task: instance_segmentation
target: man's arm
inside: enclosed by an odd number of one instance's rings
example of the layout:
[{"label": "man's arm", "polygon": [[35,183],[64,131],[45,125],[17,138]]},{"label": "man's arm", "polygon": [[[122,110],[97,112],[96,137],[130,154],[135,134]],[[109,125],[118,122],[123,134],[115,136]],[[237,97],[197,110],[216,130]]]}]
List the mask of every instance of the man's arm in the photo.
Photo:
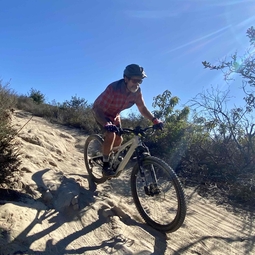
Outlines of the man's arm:
[{"label": "man's arm", "polygon": [[152,114],[145,105],[144,102],[143,104],[138,106],[138,109],[143,116],[151,121],[153,121],[154,116]]},{"label": "man's arm", "polygon": [[152,114],[145,105],[144,101],[142,97],[141,95],[141,97],[138,104],[137,105],[138,108],[141,114],[146,118],[153,122],[153,126],[154,125],[156,129],[158,129],[162,130],[163,128],[163,122],[160,120],[154,117]]}]

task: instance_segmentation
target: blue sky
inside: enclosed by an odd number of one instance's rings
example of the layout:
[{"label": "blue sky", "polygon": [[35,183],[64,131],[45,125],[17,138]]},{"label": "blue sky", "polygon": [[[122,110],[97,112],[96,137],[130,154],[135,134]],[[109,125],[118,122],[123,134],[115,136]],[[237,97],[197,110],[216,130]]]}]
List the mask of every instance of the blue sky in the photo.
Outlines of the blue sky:
[{"label": "blue sky", "polygon": [[[115,0],[0,0],[0,78],[5,82],[11,81],[10,87],[20,94],[27,94],[31,88],[37,89],[45,95],[48,102],[54,100],[61,102],[68,100],[73,96],[84,98],[91,104],[108,84],[121,78],[126,65],[136,63],[143,66],[148,77],[141,86],[147,107],[152,110],[153,97],[167,90],[171,91],[173,96],[179,96],[181,106],[204,89],[219,85],[223,89],[227,88],[220,71],[210,71],[203,68],[201,62],[205,60],[213,63],[236,51],[242,53],[248,45],[246,31],[250,26],[255,25],[255,0]],[[241,84],[236,82],[231,86],[231,92],[237,103],[240,96],[238,88]]]}]

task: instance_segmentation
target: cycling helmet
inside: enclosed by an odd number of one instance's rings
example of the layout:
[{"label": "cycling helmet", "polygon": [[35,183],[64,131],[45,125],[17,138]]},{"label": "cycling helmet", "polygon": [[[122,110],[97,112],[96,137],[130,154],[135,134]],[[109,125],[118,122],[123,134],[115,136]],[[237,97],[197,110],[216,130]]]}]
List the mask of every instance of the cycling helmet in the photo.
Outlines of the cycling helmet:
[{"label": "cycling helmet", "polygon": [[143,78],[147,77],[142,66],[141,68],[139,65],[135,64],[131,64],[127,66],[124,71],[124,75],[122,76],[126,77],[125,76],[129,78],[133,77],[134,76],[140,76],[143,80]]}]

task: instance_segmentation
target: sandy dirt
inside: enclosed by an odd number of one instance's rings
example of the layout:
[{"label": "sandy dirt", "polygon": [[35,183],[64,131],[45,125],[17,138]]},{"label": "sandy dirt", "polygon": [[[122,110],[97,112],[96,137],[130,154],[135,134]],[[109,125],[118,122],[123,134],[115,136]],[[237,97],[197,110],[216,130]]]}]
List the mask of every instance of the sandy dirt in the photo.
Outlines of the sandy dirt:
[{"label": "sandy dirt", "polygon": [[17,137],[19,144],[22,162],[21,167],[22,181],[18,186],[17,191],[24,193],[18,201],[9,194],[0,197],[0,255],[14,254],[49,255],[78,254],[135,254],[139,255],[160,254],[196,254],[200,255],[213,254],[217,255],[236,254],[255,254],[255,231],[253,218],[248,214],[236,215],[208,200],[203,198],[190,188],[185,189],[188,205],[187,217],[182,227],[175,232],[166,234],[160,233],[144,223],[133,204],[129,183],[130,179],[130,170],[125,171],[117,178],[95,187],[89,185],[83,158],[83,146],[87,135],[76,130],[49,123],[42,118],[34,117],[23,127],[32,115],[21,111],[15,111],[12,122],[14,127],[18,130],[22,128]]}]

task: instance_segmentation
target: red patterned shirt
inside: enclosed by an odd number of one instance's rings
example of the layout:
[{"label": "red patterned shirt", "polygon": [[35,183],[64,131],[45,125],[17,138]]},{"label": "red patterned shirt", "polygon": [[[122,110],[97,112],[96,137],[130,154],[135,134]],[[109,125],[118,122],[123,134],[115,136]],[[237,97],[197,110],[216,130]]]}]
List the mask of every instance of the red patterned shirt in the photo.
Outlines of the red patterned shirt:
[{"label": "red patterned shirt", "polygon": [[120,114],[120,112],[126,109],[131,107],[135,104],[139,107],[144,105],[144,101],[141,93],[141,89],[139,88],[135,93],[129,92],[128,93],[126,89],[126,85],[123,78],[121,80],[114,82],[107,86],[107,87],[104,92],[101,93],[94,103],[93,108],[98,108],[102,109],[106,117],[113,119]]}]

